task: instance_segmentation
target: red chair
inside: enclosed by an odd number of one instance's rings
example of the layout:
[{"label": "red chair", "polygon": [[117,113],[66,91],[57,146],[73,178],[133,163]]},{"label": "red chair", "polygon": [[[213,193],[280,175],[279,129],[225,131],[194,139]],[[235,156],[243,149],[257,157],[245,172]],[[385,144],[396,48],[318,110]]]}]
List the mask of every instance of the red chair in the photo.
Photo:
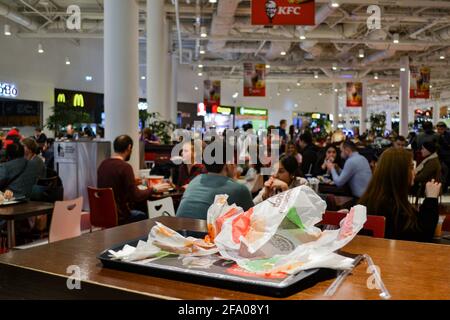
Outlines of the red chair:
[{"label": "red chair", "polygon": [[90,222],[93,227],[97,227],[105,229],[114,227],[118,226],[118,214],[113,191],[112,188],[99,189],[91,187],[88,187],[88,193],[90,209]]},{"label": "red chair", "polygon": [[[367,220],[363,227],[363,231],[364,230],[372,231],[373,237],[380,238],[384,238],[385,234],[385,217],[379,216],[368,215]],[[327,211],[323,216],[323,220],[319,224],[327,225],[340,226],[341,220],[345,218],[347,214],[343,213]]]}]

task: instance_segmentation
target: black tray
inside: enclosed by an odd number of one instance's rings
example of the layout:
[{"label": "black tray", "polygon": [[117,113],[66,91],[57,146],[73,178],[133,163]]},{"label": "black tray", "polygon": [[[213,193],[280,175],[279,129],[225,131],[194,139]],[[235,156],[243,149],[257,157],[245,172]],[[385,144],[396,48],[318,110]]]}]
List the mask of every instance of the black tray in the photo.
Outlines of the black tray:
[{"label": "black tray", "polygon": [[[108,250],[118,251],[126,245],[136,246],[139,240],[147,241],[147,237],[143,237],[135,240],[120,244],[104,251],[98,257],[104,267],[130,272],[143,274],[188,282],[196,283],[210,286],[255,293],[277,297],[285,297],[303,290],[312,286],[322,281],[331,279],[336,277],[336,271],[328,269],[313,269],[299,272],[298,274],[289,276],[283,279],[274,279],[254,277],[250,277],[232,274],[226,271],[234,264],[222,259],[216,262],[208,269],[191,269],[184,266],[178,256],[169,256],[143,265],[137,263],[112,260],[109,256]],[[178,233],[186,237],[191,236],[198,238],[202,238],[207,234],[205,233],[182,230]]]}]

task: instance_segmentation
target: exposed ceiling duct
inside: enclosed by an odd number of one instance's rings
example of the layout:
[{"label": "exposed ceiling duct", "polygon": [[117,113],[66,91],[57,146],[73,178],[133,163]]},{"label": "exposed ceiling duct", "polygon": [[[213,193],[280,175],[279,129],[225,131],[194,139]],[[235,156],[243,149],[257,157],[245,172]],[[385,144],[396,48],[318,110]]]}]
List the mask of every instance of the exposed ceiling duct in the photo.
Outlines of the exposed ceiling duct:
[{"label": "exposed ceiling duct", "polygon": [[[306,35],[311,37],[310,33],[321,25],[336,9],[328,5],[324,5],[316,12],[315,19],[315,25],[313,26],[300,27],[301,29],[302,27]],[[300,48],[309,54],[309,59],[312,55],[312,58],[319,56],[323,52],[323,48],[317,42],[313,41],[304,41],[299,44]]]},{"label": "exposed ceiling duct", "polygon": [[[210,32],[211,36],[227,36],[230,32],[232,30],[236,11],[239,4],[241,0],[228,0],[226,1],[219,1],[217,7],[217,13],[213,17]],[[224,48],[226,44],[226,40],[210,40],[207,47],[209,51],[216,52],[220,51]]]},{"label": "exposed ceiling duct", "polygon": [[39,25],[36,22],[20,13],[12,9],[8,6],[2,3],[0,3],[0,16],[3,16],[8,19],[14,22],[23,26],[28,29],[33,31],[37,31],[39,29]]}]

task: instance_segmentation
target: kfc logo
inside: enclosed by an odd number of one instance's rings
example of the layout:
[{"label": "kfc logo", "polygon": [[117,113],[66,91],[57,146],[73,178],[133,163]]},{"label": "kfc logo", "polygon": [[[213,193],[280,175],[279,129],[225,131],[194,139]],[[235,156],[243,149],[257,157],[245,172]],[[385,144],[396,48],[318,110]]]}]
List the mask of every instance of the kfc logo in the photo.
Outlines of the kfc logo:
[{"label": "kfc logo", "polygon": [[252,24],[257,25],[315,25],[315,4],[314,0],[252,0]]},{"label": "kfc logo", "polygon": [[270,24],[272,24],[273,18],[276,16],[277,12],[277,5],[275,1],[267,1],[265,7],[266,5],[266,12],[268,19],[269,17]]}]

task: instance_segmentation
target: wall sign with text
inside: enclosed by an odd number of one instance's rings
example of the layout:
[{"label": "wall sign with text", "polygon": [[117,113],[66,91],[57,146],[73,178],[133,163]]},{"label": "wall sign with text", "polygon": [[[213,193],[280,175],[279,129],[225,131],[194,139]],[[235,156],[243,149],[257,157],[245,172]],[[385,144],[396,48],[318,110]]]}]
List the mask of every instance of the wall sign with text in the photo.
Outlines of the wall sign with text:
[{"label": "wall sign with text", "polygon": [[14,98],[18,96],[18,90],[16,86],[12,84],[0,82],[0,97],[12,97]]},{"label": "wall sign with text", "polygon": [[252,25],[315,25],[315,0],[252,0]]}]

